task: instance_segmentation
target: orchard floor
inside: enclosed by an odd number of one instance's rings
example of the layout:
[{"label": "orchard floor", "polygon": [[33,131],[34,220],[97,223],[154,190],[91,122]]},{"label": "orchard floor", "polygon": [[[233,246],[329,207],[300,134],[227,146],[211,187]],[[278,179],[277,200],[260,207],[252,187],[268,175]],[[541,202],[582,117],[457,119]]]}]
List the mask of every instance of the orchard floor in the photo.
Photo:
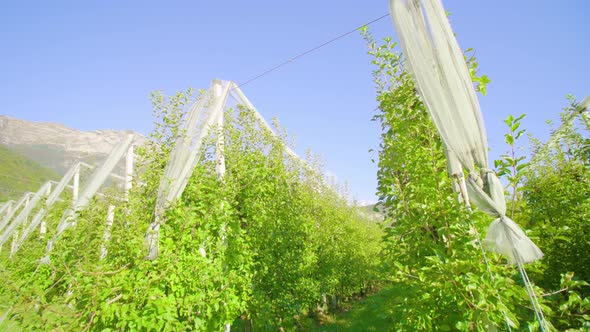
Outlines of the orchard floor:
[{"label": "orchard floor", "polygon": [[388,331],[395,325],[394,316],[388,313],[387,308],[392,299],[398,295],[400,290],[390,286],[386,286],[377,292],[370,295],[363,299],[351,303],[350,307],[335,314],[329,315],[322,317],[320,321],[310,319],[306,322],[302,322],[302,331],[356,331],[360,332],[383,331]]}]

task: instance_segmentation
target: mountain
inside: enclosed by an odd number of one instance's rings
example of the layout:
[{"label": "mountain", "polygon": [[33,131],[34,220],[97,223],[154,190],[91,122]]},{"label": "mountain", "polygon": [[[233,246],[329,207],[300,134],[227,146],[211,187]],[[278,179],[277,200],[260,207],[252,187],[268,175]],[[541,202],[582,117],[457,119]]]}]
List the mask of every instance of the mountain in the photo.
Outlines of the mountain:
[{"label": "mountain", "polygon": [[[42,166],[55,170],[58,174],[64,174],[69,167],[79,160],[95,166],[102,161],[117,143],[121,141],[130,131],[102,130],[92,131],[82,131],[70,128],[61,124],[46,122],[34,122],[17,119],[8,116],[0,115],[0,144],[22,156],[37,163]],[[135,144],[140,145],[145,142],[145,138],[136,132],[136,139]]]},{"label": "mountain", "polygon": [[0,144],[0,203],[11,199],[15,200],[22,196],[25,192],[36,192],[42,184],[49,180],[58,180],[61,176],[55,171],[49,168],[44,167],[37,163]]}]

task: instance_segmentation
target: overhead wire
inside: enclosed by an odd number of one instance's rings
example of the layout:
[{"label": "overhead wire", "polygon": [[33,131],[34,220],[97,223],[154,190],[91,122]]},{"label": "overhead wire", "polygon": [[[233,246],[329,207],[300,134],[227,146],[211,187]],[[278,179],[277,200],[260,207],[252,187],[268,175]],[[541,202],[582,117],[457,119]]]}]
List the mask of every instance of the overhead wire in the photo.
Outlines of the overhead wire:
[{"label": "overhead wire", "polygon": [[275,66],[270,68],[251,78],[242,83],[238,84],[237,87],[242,87],[286,65],[291,63],[300,58],[304,56],[328,45],[349,35],[353,33],[366,26],[370,25],[379,21],[390,15],[391,14],[387,13],[351,30],[343,33],[333,38],[318,45],[300,53],[289,59]]}]

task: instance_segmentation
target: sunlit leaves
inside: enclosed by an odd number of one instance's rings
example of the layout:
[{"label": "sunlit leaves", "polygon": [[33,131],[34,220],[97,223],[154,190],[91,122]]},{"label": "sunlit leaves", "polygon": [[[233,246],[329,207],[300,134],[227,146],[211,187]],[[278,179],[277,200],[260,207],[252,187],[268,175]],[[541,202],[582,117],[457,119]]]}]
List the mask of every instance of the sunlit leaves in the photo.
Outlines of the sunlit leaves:
[{"label": "sunlit leaves", "polygon": [[[405,291],[391,299],[391,314],[397,330],[486,330],[504,326],[507,320],[514,329],[519,326],[527,299],[525,290],[513,281],[514,270],[499,264],[498,258],[488,254],[488,266],[482,255],[480,234],[490,221],[482,214],[468,212],[458,200],[452,189],[453,179],[448,176],[442,142],[416,90],[411,76],[404,70],[402,56],[389,39],[378,45],[369,34],[364,33],[376,68],[374,74],[378,95],[379,111],[375,118],[381,125],[381,142],[379,152],[378,191],[381,206],[387,213],[384,258],[386,273],[395,287]],[[486,76],[477,77],[478,64],[471,55],[467,60],[472,78],[480,92],[484,93],[489,80]],[[518,120],[512,119],[511,124],[515,131],[519,131]]]},{"label": "sunlit leaves", "polygon": [[[147,144],[138,150],[138,175],[127,203],[116,200],[116,189],[104,198],[95,199],[88,209],[80,212],[77,226],[64,234],[54,248],[51,264],[38,266],[38,260],[44,252],[44,239],[33,239],[14,261],[2,255],[0,274],[3,280],[0,295],[3,305],[12,307],[7,323],[26,330],[173,331],[221,331],[226,324],[248,320],[257,328],[293,328],[297,315],[317,309],[324,295],[342,300],[365,289],[375,281],[381,247],[381,232],[377,225],[323,182],[320,169],[309,169],[285,155],[285,141],[270,135],[257,121],[250,110],[241,107],[227,113],[224,127],[226,172],[222,182],[215,172],[215,136],[208,137],[200,161],[196,166],[181,198],[166,211],[160,233],[160,254],[154,261],[146,260],[145,231],[152,220],[156,195],[169,154],[182,130],[186,108],[195,100],[191,89],[169,97],[156,92],[152,96],[156,124]],[[108,204],[116,204],[115,220],[108,243],[102,241]],[[63,203],[57,212],[51,210],[47,219],[50,238],[67,202]],[[103,244],[109,250],[106,258],[100,259],[98,250]],[[284,131],[279,129],[280,137],[285,138]]]}]

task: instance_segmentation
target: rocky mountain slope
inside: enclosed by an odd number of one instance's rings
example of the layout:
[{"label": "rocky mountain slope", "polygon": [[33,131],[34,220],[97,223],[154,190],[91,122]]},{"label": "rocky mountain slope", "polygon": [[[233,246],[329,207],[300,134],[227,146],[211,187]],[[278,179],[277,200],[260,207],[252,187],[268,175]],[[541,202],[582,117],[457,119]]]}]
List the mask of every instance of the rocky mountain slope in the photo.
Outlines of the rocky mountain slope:
[{"label": "rocky mountain slope", "polygon": [[[32,122],[13,118],[8,116],[0,115],[0,144],[38,163],[43,166],[48,167],[62,174],[75,162],[82,161],[92,164],[96,164],[103,160],[111,150],[129,131],[102,130],[94,131],[82,131],[70,128],[61,124],[46,122]],[[145,138],[137,133],[135,144],[143,144]]]}]

